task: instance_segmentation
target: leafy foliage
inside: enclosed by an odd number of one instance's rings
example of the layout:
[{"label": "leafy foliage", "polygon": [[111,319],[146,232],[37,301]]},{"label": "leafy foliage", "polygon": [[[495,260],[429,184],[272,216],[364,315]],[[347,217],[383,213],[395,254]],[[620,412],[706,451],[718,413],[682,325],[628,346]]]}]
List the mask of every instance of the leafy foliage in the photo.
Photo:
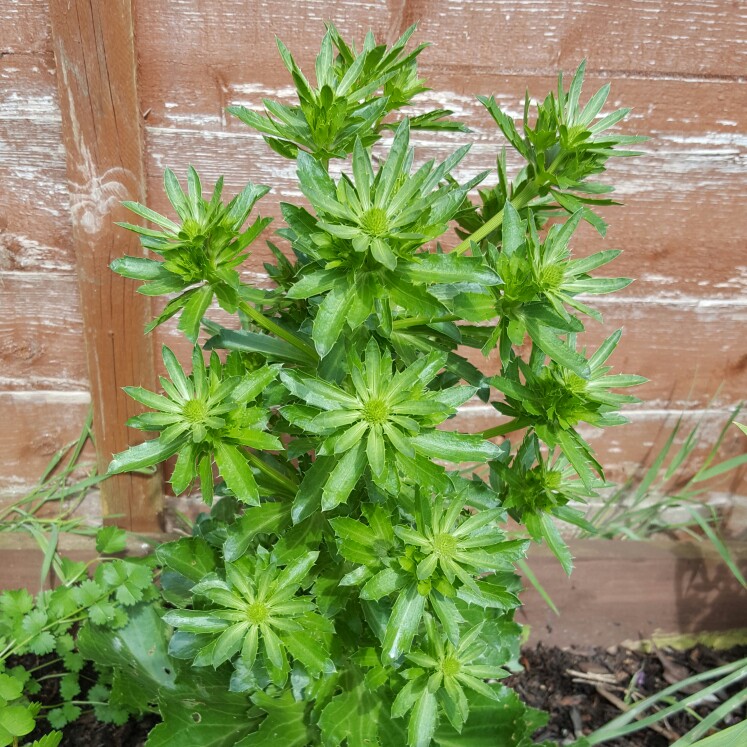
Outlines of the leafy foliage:
[{"label": "leafy foliage", "polygon": [[[81,694],[80,672],[85,664],[82,642],[86,630],[108,637],[127,624],[134,605],[139,603],[152,612],[157,595],[150,565],[145,561],[102,557],[92,579],[86,576],[87,564],[63,560],[57,555],[52,565],[56,568],[60,584],[54,590],[41,592],[35,597],[23,589],[0,592],[0,745],[17,745],[19,738],[33,731],[40,716],[41,706],[31,698],[41,690],[40,682],[49,677],[47,668],[58,663],[67,671],[58,676],[60,702],[43,714],[49,724],[56,730],[77,719],[82,712],[80,705],[97,699],[97,715],[103,720],[124,722],[133,711],[110,702],[111,690],[106,684],[113,676],[112,670],[101,666],[98,681],[87,693],[88,702]],[[95,548],[103,554],[120,552],[125,546],[125,532],[119,528],[108,527],[98,531]],[[22,665],[7,668],[8,658],[35,653],[43,662],[30,670]],[[62,737],[61,731],[52,731],[33,743],[39,747],[56,747]]]},{"label": "leafy foliage", "polygon": [[[389,48],[377,44],[372,33],[367,34],[360,52],[345,42],[334,25],[329,23],[315,64],[316,88],[312,86],[285,45],[278,39],[277,44],[283,64],[291,74],[300,105],[291,106],[264,99],[265,114],[261,115],[241,106],[228,107],[228,111],[262,134],[268,146],[286,158],[298,158],[300,153],[309,153],[319,162],[326,163],[332,158],[343,158],[352,151],[357,138],[369,147],[378,140],[383,131],[394,125],[382,122],[388,114],[408,104],[414,96],[427,90],[417,75],[416,59],[426,46],[422,44],[406,53],[406,46],[416,27],[412,26]],[[453,112],[446,110],[434,110],[414,118],[412,125],[421,129],[466,131],[465,126],[444,119]]]},{"label": "leafy foliage", "polygon": [[[572,255],[573,235],[583,219],[605,232],[595,210],[611,189],[588,180],[638,138],[608,132],[627,110],[599,118],[608,86],[581,107],[582,64],[569,85],[542,101],[531,124],[528,101],[521,132],[490,97],[480,99],[525,165],[511,181],[499,155],[497,185],[481,191],[482,206],[470,203],[470,192],[489,172],[461,184],[455,175],[468,147],[417,167],[410,137],[413,128],[456,129],[440,110],[416,117],[390,117],[424,88],[415,67],[422,46],[406,51],[412,28],[388,50],[367,36],[359,53],[330,24],[317,59],[315,88],[281,42],[280,53],[298,94],[298,105],[264,101],[265,113],[231,109],[281,155],[293,160],[307,207],[283,203],[285,253],[268,241],[275,261],[265,266],[278,287],[269,292],[245,285],[235,269],[265,224],[260,218],[242,233],[252,206],[267,188],[251,186],[226,207],[220,201],[220,186],[207,202],[192,170],[186,196],[168,171],[165,184],[181,225],[134,205],[135,212],[164,230],[128,226],[164,261],[124,258],[114,269],[145,282],[143,293],[179,293],[155,324],[182,310],[180,329],[195,343],[201,322],[209,334],[210,363],[196,346],[189,376],[167,348],[163,395],[132,387],[128,394],[149,409],[129,424],[160,435],[113,458],[111,472],[145,468],[178,454],[171,484],[179,494],[198,479],[211,513],[199,516],[191,536],[160,546],[162,615],[138,603],[147,597],[141,570],[115,560],[92,579],[91,596],[115,583],[114,603],[133,609],[128,622],[107,636],[90,621],[81,635],[83,650],[115,671],[108,689],[110,706],[132,712],[158,708],[164,719],[149,738],[149,747],[175,744],[336,746],[529,745],[541,718],[495,681],[517,666],[518,628],[512,619],[521,586],[515,571],[531,540],[547,542],[568,572],[573,562],[554,521],[587,526],[575,507],[603,484],[603,469],[577,428],[585,422],[602,428],[626,421],[617,410],[635,398],[613,391],[643,382],[640,377],[611,374],[607,363],[621,335],[615,332],[590,356],[577,342],[585,317],[602,320],[584,297],[619,290],[630,281],[591,275],[618,255],[610,249],[579,260]],[[491,401],[506,420],[482,433],[464,433],[449,420],[474,396]],[[241,327],[233,330],[203,318],[215,296],[224,310],[238,313]],[[488,378],[464,353],[469,348],[496,355],[498,371]],[[517,447],[490,439],[525,430]],[[389,147],[372,150],[385,128],[395,131]],[[45,622],[32,616],[30,633],[42,637]],[[154,640],[152,661],[134,644]],[[454,222],[465,240],[449,250]],[[521,528],[507,530],[509,515]]]}]

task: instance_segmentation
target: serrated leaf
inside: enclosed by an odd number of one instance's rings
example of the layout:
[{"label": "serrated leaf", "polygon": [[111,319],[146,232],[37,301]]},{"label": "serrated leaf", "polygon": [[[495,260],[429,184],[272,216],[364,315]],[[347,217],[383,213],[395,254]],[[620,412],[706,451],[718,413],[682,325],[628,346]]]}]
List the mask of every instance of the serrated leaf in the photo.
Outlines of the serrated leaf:
[{"label": "serrated leaf", "polygon": [[228,487],[238,500],[249,505],[258,506],[260,502],[259,493],[256,481],[247,460],[238,447],[219,441],[215,446],[215,459],[220,474]]},{"label": "serrated leaf", "polygon": [[328,703],[322,712],[319,721],[324,747],[338,747],[344,743],[349,747],[374,747],[380,744],[378,738],[379,722],[383,703],[381,698],[369,691],[361,679],[354,688],[345,689]]},{"label": "serrated leaf", "polygon": [[125,472],[138,470],[155,465],[174,455],[181,447],[181,443],[178,439],[165,444],[159,439],[154,439],[132,447],[125,451],[113,456],[108,468],[108,474],[114,475]]},{"label": "serrated leaf", "polygon": [[126,549],[126,542],[127,534],[123,529],[113,526],[108,526],[98,531],[96,537],[96,551],[103,554],[114,554],[122,552]]},{"label": "serrated leaf", "polygon": [[357,445],[345,453],[332,470],[325,484],[322,495],[322,511],[329,511],[341,503],[346,502],[350,494],[362,476],[367,462],[365,445],[361,440]]}]

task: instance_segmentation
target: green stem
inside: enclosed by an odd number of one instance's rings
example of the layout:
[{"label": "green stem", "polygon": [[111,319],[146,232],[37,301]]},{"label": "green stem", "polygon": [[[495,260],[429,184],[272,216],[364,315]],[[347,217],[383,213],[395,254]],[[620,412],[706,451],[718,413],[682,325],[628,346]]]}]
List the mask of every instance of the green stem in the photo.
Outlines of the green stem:
[{"label": "green stem", "polygon": [[393,328],[397,329],[401,329],[414,326],[427,325],[446,322],[457,321],[461,319],[460,316],[454,314],[437,317],[427,317],[423,316],[397,320],[393,321]]},{"label": "green stem", "polygon": [[[503,218],[504,210],[502,209],[455,248],[454,252],[460,254],[470,248],[472,242],[479,242],[491,233],[502,224]],[[511,204],[518,210],[526,206],[538,193],[538,188],[534,182],[530,182],[511,200]]]},{"label": "green stem", "polygon": [[517,418],[508,422],[483,431],[480,435],[484,438],[488,439],[505,435],[524,428],[532,423],[527,419]]},{"label": "green stem", "polygon": [[[54,620],[43,627],[39,632],[44,632],[57,626],[68,625],[87,619],[85,615],[78,617],[74,617],[91,605],[79,607],[67,617],[60,620]],[[15,640],[10,641],[0,653],[0,661],[4,661],[9,656],[20,650],[33,640],[39,633],[19,642]]]},{"label": "green stem", "polygon": [[247,303],[243,301],[239,303],[239,309],[252,319],[257,324],[295,347],[309,357],[314,361],[318,360],[318,356],[314,348],[299,337],[291,332],[285,329]]},{"label": "green stem", "polygon": [[276,483],[284,487],[293,495],[298,491],[298,484],[266,463],[253,453],[245,449],[244,453],[250,463],[257,468],[261,472]]}]

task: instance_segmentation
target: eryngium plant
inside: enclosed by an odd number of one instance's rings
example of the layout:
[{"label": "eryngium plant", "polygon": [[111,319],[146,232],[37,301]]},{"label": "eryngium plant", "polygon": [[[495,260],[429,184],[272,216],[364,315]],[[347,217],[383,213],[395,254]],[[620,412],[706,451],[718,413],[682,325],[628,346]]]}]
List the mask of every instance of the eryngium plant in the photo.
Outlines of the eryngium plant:
[{"label": "eryngium plant", "polygon": [[[439,162],[418,160],[410,138],[417,129],[468,131],[440,110],[409,117],[399,112],[423,87],[415,66],[422,47],[405,51],[412,29],[389,50],[368,35],[358,51],[329,26],[317,62],[314,88],[282,43],[279,50],[298,93],[298,106],[266,101],[263,115],[238,106],[230,109],[281,155],[294,161],[305,204],[282,203],[284,252],[269,244],[276,262],[265,266],[277,287],[267,291],[245,283],[237,268],[269,221],[248,216],[268,188],[251,184],[225,205],[220,183],[205,197],[198,174],[190,167],[186,193],[170,170],[164,183],[175,214],[168,219],[136,203],[129,207],[156,228],[127,225],[159,259],[124,257],[112,266],[121,275],[143,281],[140,292],[171,297],[151,328],[174,316],[192,345],[206,329],[209,362],[195,346],[189,373],[165,347],[162,394],[131,387],[127,393],[151,410],[131,420],[131,426],[156,433],[152,439],[115,457],[111,472],[141,469],[177,455],[171,481],[176,494],[199,489],[212,510],[195,524],[193,536],[160,546],[163,620],[155,633],[170,656],[175,682],[142,688],[143,708],[158,706],[164,718],[147,744],[304,745],[526,745],[542,719],[499,682],[516,663],[519,628],[512,620],[521,587],[514,569],[532,540],[546,542],[569,573],[572,561],[555,522],[586,523],[576,505],[604,483],[603,469],[577,427],[586,422],[600,428],[625,422],[617,408],[635,398],[613,392],[642,382],[640,377],[609,373],[608,359],[620,337],[615,331],[593,352],[578,343],[586,318],[602,321],[588,297],[624,288],[629,280],[593,275],[617,255],[612,249],[577,259],[572,254],[574,231],[585,220],[604,235],[605,224],[595,209],[611,203],[608,186],[592,180],[612,157],[636,155],[624,148],[642,138],[610,132],[628,110],[602,115],[608,85],[581,104],[584,64],[532,111],[528,98],[519,126],[489,98],[479,98],[524,166],[510,179],[504,150],[498,157],[497,181],[472,202],[472,191],[490,172],[462,184],[457,173],[469,144]],[[483,433],[463,433],[448,421],[474,396],[495,405],[496,425]],[[204,318],[214,301],[240,320],[233,330]],[[487,374],[464,355],[468,347],[492,355]]]}]

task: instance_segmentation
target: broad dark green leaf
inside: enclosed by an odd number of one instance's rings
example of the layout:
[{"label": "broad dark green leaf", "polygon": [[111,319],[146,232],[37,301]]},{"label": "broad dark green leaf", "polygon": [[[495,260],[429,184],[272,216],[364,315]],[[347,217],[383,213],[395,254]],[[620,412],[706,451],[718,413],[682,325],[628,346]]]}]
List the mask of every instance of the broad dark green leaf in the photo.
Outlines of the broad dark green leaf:
[{"label": "broad dark green leaf", "polygon": [[181,574],[194,582],[198,582],[206,575],[214,571],[218,560],[217,552],[204,539],[197,537],[189,537],[162,544],[156,550],[156,557],[159,563]]},{"label": "broad dark green leaf", "polygon": [[259,534],[278,534],[288,525],[290,518],[288,505],[278,502],[274,503],[268,502],[256,507],[246,509],[240,519],[228,529],[228,537],[223,546],[223,552],[226,562],[233,562],[243,556],[254,539]]},{"label": "broad dark green leaf", "polygon": [[327,651],[320,641],[315,638],[310,632],[301,630],[281,632],[280,637],[291,655],[300,662],[313,674],[332,674],[335,670],[334,665]]},{"label": "broad dark green leaf", "polygon": [[322,497],[322,511],[329,511],[341,503],[346,502],[351,492],[362,476],[367,463],[365,444],[362,440],[357,445],[345,453],[331,472],[324,487]]},{"label": "broad dark green leaf", "polygon": [[235,743],[232,747],[306,747],[309,743],[309,732],[306,722],[306,704],[302,701],[296,702],[291,693],[287,691],[278,697],[271,697],[260,690],[252,696],[252,701],[267,714],[255,733],[250,734]]},{"label": "broad dark green leaf", "polygon": [[251,505],[258,506],[260,501],[256,482],[246,458],[236,446],[219,441],[215,446],[215,458],[220,474],[224,479],[228,487],[239,501]]},{"label": "broad dark green leaf", "polygon": [[483,260],[479,257],[469,257],[452,254],[421,254],[416,256],[413,261],[397,269],[404,279],[411,281],[430,284],[435,283],[443,284],[454,283],[474,283],[486,286],[491,286],[499,283],[500,279],[496,273],[484,264]]},{"label": "broad dark green leaf", "polygon": [[325,747],[338,747],[344,743],[349,747],[373,747],[379,744],[378,735],[380,715],[384,704],[378,694],[369,692],[362,679],[351,689],[345,689],[328,703],[320,716],[319,725]]},{"label": "broad dark green leaf", "polygon": [[209,307],[213,297],[213,289],[208,285],[204,285],[195,291],[184,306],[179,322],[178,327],[192,343],[196,342],[199,335],[200,323],[205,313]]},{"label": "broad dark green leaf", "polygon": [[312,336],[317,351],[322,358],[328,354],[337,340],[347,320],[347,314],[352,302],[353,289],[345,283],[340,283],[329,291],[320,305],[313,323]]}]

